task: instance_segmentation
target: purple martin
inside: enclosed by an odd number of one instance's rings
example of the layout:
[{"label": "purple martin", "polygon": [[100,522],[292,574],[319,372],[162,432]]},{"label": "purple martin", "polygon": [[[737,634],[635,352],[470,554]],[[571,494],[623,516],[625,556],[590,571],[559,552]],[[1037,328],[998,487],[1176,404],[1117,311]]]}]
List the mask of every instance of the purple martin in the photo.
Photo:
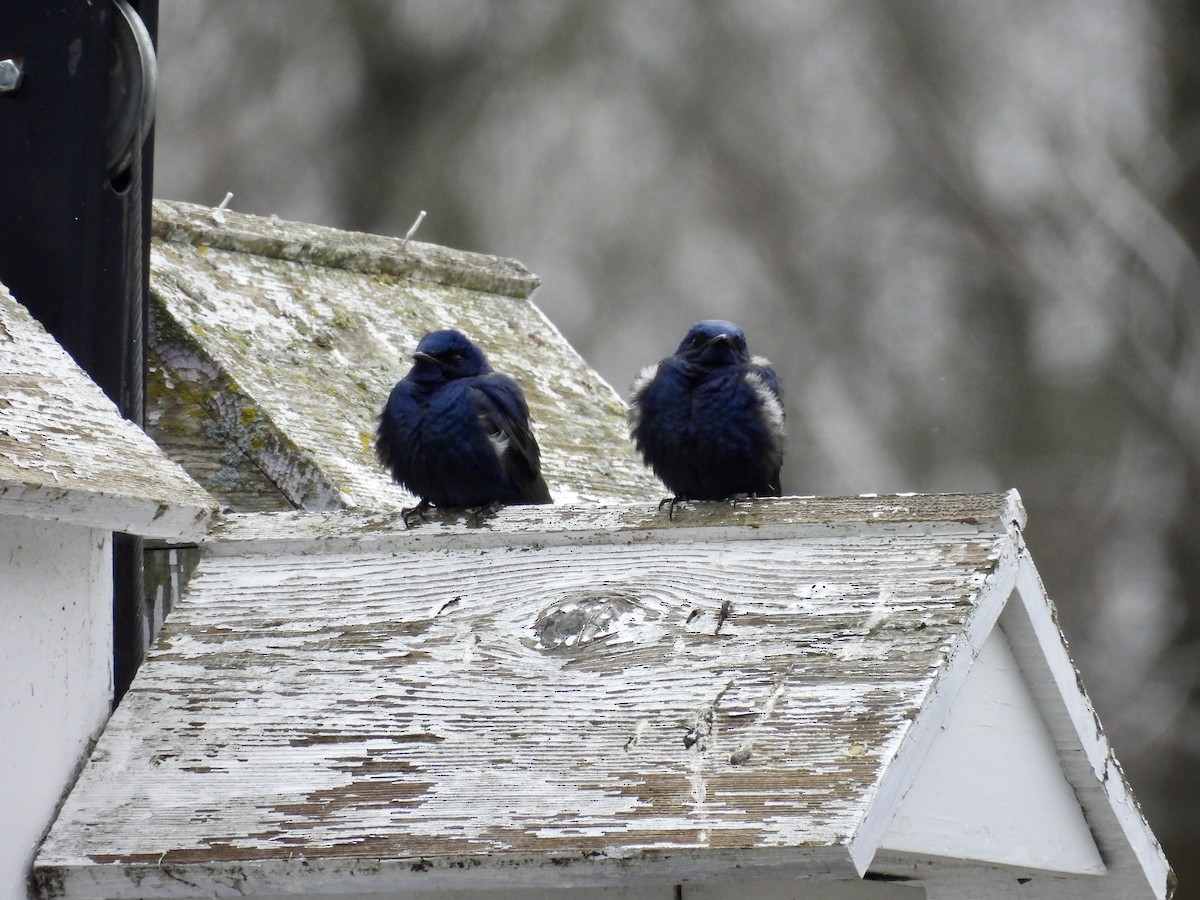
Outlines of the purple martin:
[{"label": "purple martin", "polygon": [[540,450],[530,424],[528,408],[522,389],[512,378],[492,370],[482,350],[456,330],[439,330],[423,336],[414,352],[412,369],[394,387],[381,414],[375,441],[375,453],[395,481],[420,498],[419,506],[403,511],[406,524],[410,515],[423,513],[429,506],[478,509],[499,505],[547,504],[553,502],[540,470]]},{"label": "purple martin", "polygon": [[631,388],[629,419],[631,437],[644,459],[672,493],[671,506],[681,500],[719,500],[749,496],[780,496],[780,476],[785,440],[784,409],[778,376],[767,359],[750,356],[743,330],[729,321],[704,320],[690,328],[674,355],[644,369]]}]

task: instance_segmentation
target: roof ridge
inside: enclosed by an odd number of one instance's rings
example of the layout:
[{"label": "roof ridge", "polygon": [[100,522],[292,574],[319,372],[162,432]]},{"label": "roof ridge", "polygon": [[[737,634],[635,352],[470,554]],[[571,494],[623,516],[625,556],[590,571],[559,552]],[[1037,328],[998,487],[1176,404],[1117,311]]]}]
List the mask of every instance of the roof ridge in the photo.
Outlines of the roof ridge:
[{"label": "roof ridge", "polygon": [[517,260],[442,247],[438,245],[281,219],[276,216],[265,217],[178,201],[154,200],[152,235],[163,241],[196,245],[370,274],[411,279],[524,299],[540,285],[540,279]]}]

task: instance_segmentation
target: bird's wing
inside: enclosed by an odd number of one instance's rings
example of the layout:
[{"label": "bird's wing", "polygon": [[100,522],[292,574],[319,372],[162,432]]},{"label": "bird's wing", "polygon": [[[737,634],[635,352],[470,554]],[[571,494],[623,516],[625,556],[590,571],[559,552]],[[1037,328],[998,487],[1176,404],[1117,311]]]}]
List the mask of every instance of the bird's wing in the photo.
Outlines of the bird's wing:
[{"label": "bird's wing", "polygon": [[516,485],[523,498],[530,503],[550,503],[550,495],[540,472],[540,449],[530,424],[528,408],[519,384],[506,376],[492,373],[476,380],[469,392],[475,414],[485,429],[503,468]]}]

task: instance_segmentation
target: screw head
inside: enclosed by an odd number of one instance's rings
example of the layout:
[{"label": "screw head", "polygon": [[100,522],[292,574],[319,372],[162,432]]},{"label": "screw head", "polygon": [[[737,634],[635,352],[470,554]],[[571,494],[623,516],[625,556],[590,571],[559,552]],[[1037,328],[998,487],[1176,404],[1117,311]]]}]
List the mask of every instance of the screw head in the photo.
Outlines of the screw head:
[{"label": "screw head", "polygon": [[12,92],[17,90],[21,83],[23,75],[23,66],[15,60],[10,58],[0,59],[0,92]]}]

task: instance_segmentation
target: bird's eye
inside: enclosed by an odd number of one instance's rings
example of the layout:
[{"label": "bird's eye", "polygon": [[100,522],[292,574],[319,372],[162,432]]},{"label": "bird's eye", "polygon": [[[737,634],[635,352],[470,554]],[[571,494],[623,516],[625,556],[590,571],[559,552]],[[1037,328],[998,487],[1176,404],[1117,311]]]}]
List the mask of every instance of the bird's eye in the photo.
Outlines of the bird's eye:
[{"label": "bird's eye", "polygon": [[451,362],[455,364],[462,362],[465,356],[461,353],[457,352],[451,356]]},{"label": "bird's eye", "polygon": [[700,344],[702,338],[698,335],[693,336],[689,344],[694,347]]}]

